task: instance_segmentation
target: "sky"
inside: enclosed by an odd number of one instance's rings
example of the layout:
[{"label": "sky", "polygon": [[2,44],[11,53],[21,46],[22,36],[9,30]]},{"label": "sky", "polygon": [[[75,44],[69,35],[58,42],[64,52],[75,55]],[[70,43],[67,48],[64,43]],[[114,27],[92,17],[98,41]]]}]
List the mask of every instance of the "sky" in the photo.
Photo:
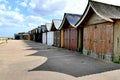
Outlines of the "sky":
[{"label": "sky", "polygon": [[[81,14],[83,13],[85,9],[88,2],[88,0],[0,0],[0,37],[14,37],[14,33],[24,32],[28,32],[28,31],[33,29],[41,25],[45,25],[47,23],[51,23],[52,21],[52,19],[62,19],[64,14],[64,13],[68,13]],[[116,5],[120,5],[120,4],[119,0],[94,0],[97,1],[112,4]]]}]

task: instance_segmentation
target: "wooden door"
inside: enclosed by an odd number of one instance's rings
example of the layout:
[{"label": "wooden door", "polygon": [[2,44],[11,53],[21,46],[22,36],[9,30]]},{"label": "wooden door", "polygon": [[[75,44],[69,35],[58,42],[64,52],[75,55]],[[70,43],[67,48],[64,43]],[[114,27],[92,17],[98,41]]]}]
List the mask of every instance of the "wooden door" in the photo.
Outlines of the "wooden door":
[{"label": "wooden door", "polygon": [[103,55],[108,53],[112,53],[113,49],[112,45],[113,41],[113,25],[110,23],[103,23],[99,24],[86,26],[84,28],[84,37],[83,42],[84,48],[85,50],[95,52],[97,54],[103,54]]},{"label": "wooden door", "polygon": [[54,46],[57,46],[57,33],[58,32],[54,31]]},{"label": "wooden door", "polygon": [[61,38],[61,44],[60,42],[61,45],[59,46],[64,47],[64,39],[65,41],[64,37],[65,35],[64,34],[65,30],[64,32],[63,28],[60,32],[61,36],[60,34]]},{"label": "wooden door", "polygon": [[77,29],[73,28],[71,28],[70,31],[70,40],[69,38],[70,42],[70,47],[69,45],[70,50],[76,51],[77,49]]},{"label": "wooden door", "polygon": [[90,49],[90,27],[89,26],[85,26],[84,28],[84,32],[83,43],[83,49],[89,51]]},{"label": "wooden door", "polygon": [[56,35],[57,33],[56,39],[56,43],[57,47],[60,47],[61,42],[60,38],[61,39],[60,35],[60,31],[57,31]]},{"label": "wooden door", "polygon": [[47,35],[47,45],[51,45],[52,46],[53,45],[54,37],[53,35],[55,34],[51,31],[52,32],[48,32]]},{"label": "wooden door", "polygon": [[46,36],[47,38],[46,33],[42,33],[42,43],[45,44],[46,44]]},{"label": "wooden door", "polygon": [[64,41],[64,47],[67,49],[69,49],[69,29],[65,29],[64,39],[65,43]]}]

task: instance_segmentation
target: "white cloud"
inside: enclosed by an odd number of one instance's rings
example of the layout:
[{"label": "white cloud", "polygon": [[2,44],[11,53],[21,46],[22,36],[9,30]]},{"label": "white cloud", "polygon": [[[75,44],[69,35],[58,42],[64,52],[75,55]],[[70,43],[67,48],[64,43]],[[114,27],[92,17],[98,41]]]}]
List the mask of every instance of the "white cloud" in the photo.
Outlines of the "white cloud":
[{"label": "white cloud", "polygon": [[[71,13],[82,14],[84,11],[87,5],[88,1],[89,0],[31,0],[29,4],[29,5],[31,9],[29,9],[33,11],[32,12],[43,16],[54,15],[59,15],[57,16],[62,15],[64,14],[62,13]],[[112,4],[116,5],[120,5],[119,0],[96,0],[94,1],[99,1]]]},{"label": "white cloud", "polygon": [[27,3],[25,2],[21,2],[20,5],[24,7],[27,7]]},{"label": "white cloud", "polygon": [[8,10],[11,10],[11,6],[8,6]]},{"label": "white cloud", "polygon": [[36,6],[36,4],[31,2],[29,4],[30,8],[34,9]]},{"label": "white cloud", "polygon": [[63,8],[63,12],[67,13],[65,12],[69,13],[82,14],[84,11],[87,5],[88,1],[89,0],[75,0],[77,1],[73,0],[66,0],[66,5],[64,9]]},{"label": "white cloud", "polygon": [[19,8],[15,8],[15,11],[18,12],[21,10]]},{"label": "white cloud", "polygon": [[27,16],[25,20],[26,23],[30,23],[27,25],[34,24],[36,27],[42,24],[46,24],[44,23],[49,22],[51,21],[45,19],[41,17],[35,16]]},{"label": "white cloud", "polygon": [[5,4],[0,4],[0,10],[6,10],[6,8]]},{"label": "white cloud", "polygon": [[61,11],[65,6],[65,0],[41,0],[43,1],[39,0],[31,0],[31,3],[30,1],[29,6],[31,7],[30,11],[31,10],[35,13],[39,14],[40,15],[49,15],[54,14],[58,11]]},{"label": "white cloud", "polygon": [[[21,14],[17,12],[11,11],[4,11],[0,10],[1,21],[3,25],[7,25],[8,26],[13,25],[14,26],[19,25],[20,22],[21,24],[24,20],[24,15]],[[15,25],[15,24],[16,24],[17,25]]]},{"label": "white cloud", "polygon": [[37,27],[39,25],[32,23],[28,23],[28,26],[32,29]]}]

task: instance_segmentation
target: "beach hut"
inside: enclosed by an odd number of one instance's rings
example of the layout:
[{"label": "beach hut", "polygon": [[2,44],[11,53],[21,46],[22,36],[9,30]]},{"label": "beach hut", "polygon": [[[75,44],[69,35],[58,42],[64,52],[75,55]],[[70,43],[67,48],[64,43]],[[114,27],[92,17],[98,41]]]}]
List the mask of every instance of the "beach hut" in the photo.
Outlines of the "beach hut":
[{"label": "beach hut", "polygon": [[33,40],[32,31],[31,29],[29,32],[28,32],[30,36],[30,40]]},{"label": "beach hut", "polygon": [[34,41],[38,42],[38,30],[37,32],[38,28],[35,28],[34,31]]},{"label": "beach hut", "polygon": [[32,30],[31,31],[32,41],[35,41],[35,29],[34,29]]},{"label": "beach hut", "polygon": [[41,25],[42,33],[42,44],[47,44],[47,30],[46,25]]},{"label": "beach hut", "polygon": [[15,40],[29,40],[30,39],[30,35],[28,33],[23,32],[13,35],[15,36]]},{"label": "beach hut", "polygon": [[51,29],[51,23],[46,23],[46,27],[48,32],[47,33],[47,45],[53,46],[54,41],[53,43],[54,40],[54,36],[53,38],[54,34],[53,31],[49,30]]},{"label": "beach hut", "polygon": [[30,39],[32,42],[35,38],[34,33],[35,35],[34,29],[33,29],[29,31]]},{"label": "beach hut", "polygon": [[54,44],[53,45],[57,47],[60,47],[61,45],[61,38],[60,33],[61,35],[59,28],[62,21],[63,20],[57,19],[53,19],[52,22],[51,29],[50,30],[54,32]]},{"label": "beach hut", "polygon": [[80,19],[80,15],[76,14],[65,13],[61,24],[59,29],[61,30],[61,47],[63,47],[70,50],[76,51],[77,49],[77,42],[78,34],[77,36],[78,32],[77,29],[75,25],[78,21]]},{"label": "beach hut", "polygon": [[36,41],[37,42],[43,43],[42,42],[42,31],[41,26],[38,26],[35,31],[36,33],[36,37],[35,35]]},{"label": "beach hut", "polygon": [[89,2],[84,13],[76,25],[78,27],[82,26],[84,27],[83,38],[83,53],[86,55],[88,55],[95,58],[99,58],[103,60],[109,61],[116,60],[114,61],[119,60],[120,60],[120,6],[117,6],[104,3],[100,2],[93,1],[89,1]]}]

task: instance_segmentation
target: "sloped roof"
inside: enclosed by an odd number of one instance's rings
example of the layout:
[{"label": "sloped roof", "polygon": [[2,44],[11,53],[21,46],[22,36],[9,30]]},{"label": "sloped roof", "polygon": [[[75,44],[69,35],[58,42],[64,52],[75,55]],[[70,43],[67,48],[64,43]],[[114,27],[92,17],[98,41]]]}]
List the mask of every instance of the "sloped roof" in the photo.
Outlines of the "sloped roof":
[{"label": "sloped roof", "polygon": [[51,23],[46,23],[46,27],[49,32],[51,28]]},{"label": "sloped roof", "polygon": [[60,29],[63,27],[66,21],[70,24],[68,25],[73,25],[71,26],[75,27],[75,25],[78,21],[80,19],[81,15],[68,13],[65,13],[61,24],[60,27]]},{"label": "sloped roof", "polygon": [[41,26],[38,26],[37,29],[37,33],[41,33]]},{"label": "sloped roof", "polygon": [[102,16],[112,19],[120,19],[120,6],[117,6],[103,3],[91,1],[90,3],[92,8],[99,14]]},{"label": "sloped roof", "polygon": [[76,26],[78,26],[83,22],[85,18],[88,18],[86,17],[92,13],[91,11],[94,11],[98,16],[107,21],[113,22],[114,19],[120,19],[120,6],[117,6],[113,5],[100,2],[93,1],[89,1],[85,11],[84,12],[84,13],[81,17],[79,21],[77,22]]},{"label": "sloped roof", "polygon": [[46,32],[47,30],[46,25],[41,25],[41,30],[42,32]]},{"label": "sloped roof", "polygon": [[62,20],[58,19],[54,19],[52,20],[51,31],[53,29],[58,30],[61,24]]}]

